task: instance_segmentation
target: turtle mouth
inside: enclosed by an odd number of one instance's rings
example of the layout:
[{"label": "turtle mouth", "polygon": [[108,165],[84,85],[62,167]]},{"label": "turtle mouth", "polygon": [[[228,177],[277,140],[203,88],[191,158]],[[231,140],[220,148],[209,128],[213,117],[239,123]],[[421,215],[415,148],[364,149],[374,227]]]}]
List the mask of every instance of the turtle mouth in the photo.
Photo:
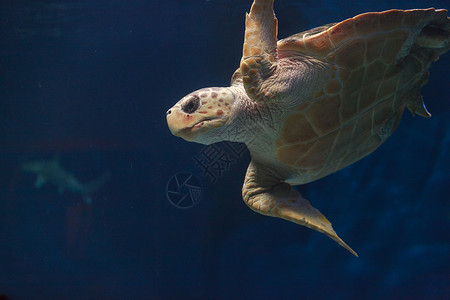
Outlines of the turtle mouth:
[{"label": "turtle mouth", "polygon": [[220,118],[207,118],[197,122],[193,125],[189,127],[182,129],[175,133],[175,135],[183,138],[187,140],[191,140],[197,136],[200,132],[207,131],[207,130],[219,127],[224,124],[225,120],[224,120]]},{"label": "turtle mouth", "polygon": [[216,118],[207,118],[200,121],[189,127],[185,128],[179,131],[188,131],[195,132],[204,127],[214,125],[220,119]]},{"label": "turtle mouth", "polygon": [[203,120],[198,122],[191,127],[193,129],[199,129],[204,126],[206,125],[207,126],[213,125],[219,121],[221,120],[218,118],[207,118]]}]

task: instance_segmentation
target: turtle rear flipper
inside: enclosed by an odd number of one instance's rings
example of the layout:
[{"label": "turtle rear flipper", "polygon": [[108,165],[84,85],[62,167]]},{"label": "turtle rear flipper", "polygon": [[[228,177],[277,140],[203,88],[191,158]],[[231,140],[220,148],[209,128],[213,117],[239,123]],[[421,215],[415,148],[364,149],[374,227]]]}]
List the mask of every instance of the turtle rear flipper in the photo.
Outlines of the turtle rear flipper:
[{"label": "turtle rear flipper", "polygon": [[354,255],[358,257],[357,253],[351,248],[337,235],[328,219],[315,208],[311,206],[310,202],[302,197],[301,194],[294,189],[288,184],[283,182],[279,182],[274,175],[259,167],[253,160],[248,168],[242,192],[245,203],[253,210],[264,215],[281,218],[315,230],[325,234]]}]

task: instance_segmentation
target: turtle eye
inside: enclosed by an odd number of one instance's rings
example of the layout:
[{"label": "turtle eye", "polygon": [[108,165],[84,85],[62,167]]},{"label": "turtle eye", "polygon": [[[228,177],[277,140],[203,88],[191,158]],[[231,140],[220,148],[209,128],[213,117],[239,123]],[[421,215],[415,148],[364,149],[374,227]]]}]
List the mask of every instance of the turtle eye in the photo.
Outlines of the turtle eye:
[{"label": "turtle eye", "polygon": [[185,101],[185,102],[182,106],[183,113],[184,112],[189,114],[195,112],[199,107],[200,102],[200,98],[197,96],[192,96],[189,100]]}]

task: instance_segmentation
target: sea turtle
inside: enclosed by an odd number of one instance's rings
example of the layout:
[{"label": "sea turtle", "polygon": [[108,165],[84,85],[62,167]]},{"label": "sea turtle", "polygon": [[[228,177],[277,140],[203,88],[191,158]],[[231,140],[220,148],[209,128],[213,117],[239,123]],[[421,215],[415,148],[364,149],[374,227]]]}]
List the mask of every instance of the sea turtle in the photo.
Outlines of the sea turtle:
[{"label": "sea turtle", "polygon": [[200,89],[182,98],[167,113],[167,122],[172,133],[188,141],[209,144],[225,140],[246,143],[252,158],[246,174],[242,192],[245,203],[253,210],[264,215],[282,218],[324,233],[353,254],[358,256],[334,231],[330,222],[291,186],[314,181],[339,170],[361,159],[376,149],[392,134],[398,125],[405,107],[414,115],[430,117],[422,101],[421,88],[427,82],[431,63],[450,48],[450,20],[447,16],[447,10],[428,9],[396,10],[365,13],[341,22],[318,27],[277,41],[277,21],[273,9],[273,0],[255,0],[246,18],[243,54],[239,67],[232,77],[230,87]]}]

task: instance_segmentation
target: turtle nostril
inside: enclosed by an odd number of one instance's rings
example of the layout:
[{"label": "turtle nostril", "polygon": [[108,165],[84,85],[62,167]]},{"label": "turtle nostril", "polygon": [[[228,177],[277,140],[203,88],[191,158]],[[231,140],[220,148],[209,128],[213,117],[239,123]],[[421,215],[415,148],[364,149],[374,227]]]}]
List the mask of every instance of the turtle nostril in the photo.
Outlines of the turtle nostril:
[{"label": "turtle nostril", "polygon": [[167,113],[167,115],[171,114],[171,110],[168,110]]}]

